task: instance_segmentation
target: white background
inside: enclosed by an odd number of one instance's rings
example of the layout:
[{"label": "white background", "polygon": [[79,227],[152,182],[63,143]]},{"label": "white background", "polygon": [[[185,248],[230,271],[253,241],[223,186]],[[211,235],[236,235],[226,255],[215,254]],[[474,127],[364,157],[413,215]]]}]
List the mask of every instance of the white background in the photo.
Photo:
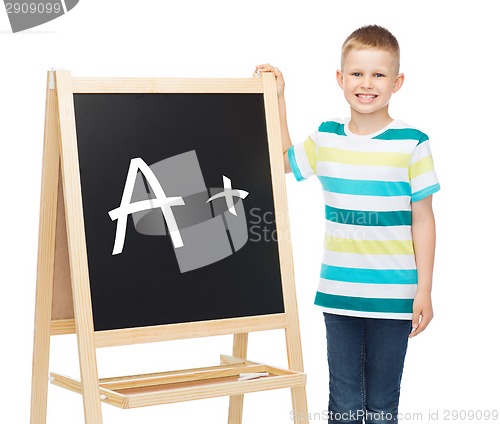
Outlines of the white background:
[{"label": "white background", "polygon": [[[499,235],[497,210],[498,142],[499,27],[490,1],[371,1],[341,2],[309,0],[305,2],[265,1],[180,1],[82,0],[69,14],[32,30],[12,35],[5,12],[0,15],[0,105],[1,181],[0,234],[1,394],[0,423],[29,423],[34,303],[46,71],[52,68],[65,68],[77,76],[186,77],[250,77],[256,64],[269,62],[279,67],[285,74],[289,124],[293,142],[300,142],[325,119],[348,115],[348,109],[334,78],[339,62],[340,45],[348,34],[361,25],[376,23],[387,27],[398,37],[402,51],[402,71],[407,75],[404,87],[391,101],[391,115],[418,126],[429,134],[442,191],[434,196],[438,235],[434,285],[435,318],[425,333],[410,341],[402,387],[400,410],[407,418],[401,422],[445,422],[446,410],[500,410],[497,334],[499,279],[496,265]],[[318,422],[327,405],[327,369],[322,314],[312,306],[319,269],[323,232],[323,209],[319,182],[312,180],[297,184],[290,174],[287,181],[296,281],[311,423]],[[219,353],[231,353],[231,336],[98,350],[99,377],[217,364]],[[104,423],[226,423],[227,397],[124,411],[103,404]],[[244,423],[289,423],[291,406],[289,389],[246,395]],[[83,423],[82,397],[51,385],[49,392],[48,423]],[[248,358],[286,367],[283,331],[251,334]],[[75,336],[52,337],[50,370],[79,377]],[[480,422],[476,419],[455,422]]]}]

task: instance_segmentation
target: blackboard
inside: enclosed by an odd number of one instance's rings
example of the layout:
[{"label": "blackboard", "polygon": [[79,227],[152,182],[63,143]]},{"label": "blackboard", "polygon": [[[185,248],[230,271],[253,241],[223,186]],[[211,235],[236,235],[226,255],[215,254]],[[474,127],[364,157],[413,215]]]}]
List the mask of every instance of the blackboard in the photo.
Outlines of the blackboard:
[{"label": "blackboard", "polygon": [[[263,94],[247,93],[74,93],[74,102],[83,210],[94,327],[97,331],[284,313],[283,298]],[[222,217],[225,234],[217,226],[214,237],[228,240],[230,250],[226,256],[209,264],[182,271],[180,267],[189,268],[190,253],[180,260],[166,224],[160,232],[158,225],[164,222],[160,208],[128,216],[122,252],[113,255],[118,223],[108,213],[120,206],[131,161],[139,157],[154,173],[168,197],[183,197],[184,205],[171,206],[185,247],[190,248],[199,243],[197,255],[212,254],[217,260],[221,255],[219,242],[213,242],[195,229],[189,237],[187,231],[203,221]],[[136,172],[133,201],[153,199],[157,196],[143,172]],[[223,175],[229,179],[231,188],[247,192],[247,197],[230,196],[234,202],[236,215],[227,213],[229,205],[224,197],[205,202],[223,189]],[[189,179],[195,187],[190,191],[181,182]],[[230,223],[234,219],[239,229],[234,231]],[[174,193],[182,185],[184,193]],[[246,232],[242,240],[242,224]],[[203,183],[207,190],[198,190]]]},{"label": "blackboard", "polygon": [[[296,424],[308,415],[288,219],[275,75],[266,73],[249,78],[75,78],[67,71],[52,71],[48,73],[44,138],[35,311],[31,419],[42,424],[46,417],[51,336],[76,333],[80,373],[80,380],[50,372],[50,383],[82,394],[86,424],[102,424],[101,402],[125,409],[229,395],[228,422],[242,423],[243,393],[290,387]],[[216,366],[99,379],[95,348],[214,336],[233,335],[232,355],[221,355]],[[284,330],[289,370],[247,361],[249,332]],[[269,376],[240,382],[242,373],[266,372]]]}]

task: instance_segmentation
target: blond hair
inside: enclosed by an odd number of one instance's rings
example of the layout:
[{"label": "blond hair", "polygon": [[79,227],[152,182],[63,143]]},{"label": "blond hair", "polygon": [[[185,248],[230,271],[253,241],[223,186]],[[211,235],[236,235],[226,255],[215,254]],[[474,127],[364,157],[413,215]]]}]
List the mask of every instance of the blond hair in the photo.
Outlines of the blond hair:
[{"label": "blond hair", "polygon": [[397,73],[399,72],[400,60],[400,53],[399,44],[395,36],[389,31],[387,29],[377,25],[368,25],[359,28],[349,35],[342,45],[341,58],[341,69],[343,69],[346,56],[352,49],[378,49],[387,51],[393,55],[396,62]]}]

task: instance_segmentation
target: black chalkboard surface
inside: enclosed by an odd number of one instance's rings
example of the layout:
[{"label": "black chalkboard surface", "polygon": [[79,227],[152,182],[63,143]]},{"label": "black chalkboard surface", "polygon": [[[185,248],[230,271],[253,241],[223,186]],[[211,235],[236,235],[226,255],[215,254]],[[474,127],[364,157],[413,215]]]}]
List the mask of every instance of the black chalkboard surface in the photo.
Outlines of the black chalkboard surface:
[{"label": "black chalkboard surface", "polygon": [[[75,93],[74,102],[86,241],[94,326],[96,331],[283,313],[284,308],[277,241],[263,94],[192,94]],[[130,203],[149,201],[153,207],[128,215],[122,250],[115,250],[119,221],[109,213],[120,208],[130,168],[133,191]],[[139,159],[152,173],[168,198],[182,198],[182,203],[165,207],[172,214],[168,223],[160,207],[154,207],[158,192],[150,174],[131,167],[132,159]]]},{"label": "black chalkboard surface", "polygon": [[[101,402],[125,409],[224,396],[229,396],[228,422],[241,423],[244,393],[290,387],[295,424],[308,414],[289,229],[276,81],[274,73],[265,72],[246,78],[74,78],[69,71],[48,71],[47,82],[36,292],[31,415],[32,423],[46,420],[51,336],[76,333],[80,373],[79,381],[51,372],[50,383],[82,394],[86,424],[103,424]],[[95,348],[214,336],[233,335],[232,355],[221,355],[216,366],[99,379]],[[285,329],[288,370],[246,361],[250,332]],[[241,381],[241,374],[265,373],[267,377]]]}]

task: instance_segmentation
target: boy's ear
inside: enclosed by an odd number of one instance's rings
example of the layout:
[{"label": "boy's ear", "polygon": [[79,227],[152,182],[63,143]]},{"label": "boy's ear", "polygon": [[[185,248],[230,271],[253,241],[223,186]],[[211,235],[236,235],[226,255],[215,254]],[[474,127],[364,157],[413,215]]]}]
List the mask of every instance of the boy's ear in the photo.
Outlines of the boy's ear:
[{"label": "boy's ear", "polygon": [[343,75],[341,70],[337,70],[336,72],[336,76],[337,82],[340,88],[343,90]]},{"label": "boy's ear", "polygon": [[405,77],[403,73],[399,73],[394,83],[393,89],[393,93],[396,93],[402,86],[404,82]]}]

